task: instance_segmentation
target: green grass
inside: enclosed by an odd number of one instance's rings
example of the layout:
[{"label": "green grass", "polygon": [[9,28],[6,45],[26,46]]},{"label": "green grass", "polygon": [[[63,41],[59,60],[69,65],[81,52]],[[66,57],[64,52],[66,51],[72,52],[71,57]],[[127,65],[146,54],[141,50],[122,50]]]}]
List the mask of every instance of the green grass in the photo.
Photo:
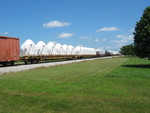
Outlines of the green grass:
[{"label": "green grass", "polygon": [[17,73],[7,74],[0,76],[0,112],[3,113],[66,113],[150,113],[150,62],[149,60],[134,58],[114,58],[110,59],[106,59],[69,64],[46,68],[41,68]]}]

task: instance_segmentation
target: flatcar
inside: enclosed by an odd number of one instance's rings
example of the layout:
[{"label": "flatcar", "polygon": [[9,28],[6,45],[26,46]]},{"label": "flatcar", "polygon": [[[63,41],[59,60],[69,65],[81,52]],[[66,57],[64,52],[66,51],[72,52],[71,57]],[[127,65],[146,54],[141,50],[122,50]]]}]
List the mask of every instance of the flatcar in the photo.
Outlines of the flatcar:
[{"label": "flatcar", "polygon": [[46,44],[42,41],[40,41],[36,44],[31,40],[29,39],[27,40],[20,46],[19,38],[10,37],[6,36],[0,36],[0,64],[2,64],[4,66],[10,65],[14,65],[14,62],[19,61],[21,61],[25,63],[26,64],[30,62],[31,63],[37,63],[40,61],[52,60],[67,59],[65,60],[72,59],[90,58],[97,57],[101,57],[115,55],[117,54],[114,52],[107,51],[100,49],[97,50],[93,48],[83,47],[78,46],[76,47],[71,46],[73,45],[68,45],[64,44],[62,45],[58,43],[48,42],[50,43]]}]

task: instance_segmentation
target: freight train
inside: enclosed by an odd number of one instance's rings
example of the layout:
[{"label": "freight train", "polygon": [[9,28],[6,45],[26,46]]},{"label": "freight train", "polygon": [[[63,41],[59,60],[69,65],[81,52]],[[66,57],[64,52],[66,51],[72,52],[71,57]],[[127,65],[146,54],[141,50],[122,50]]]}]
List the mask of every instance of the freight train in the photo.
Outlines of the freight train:
[{"label": "freight train", "polygon": [[0,64],[2,64],[4,66],[10,65],[14,65],[14,62],[19,61],[21,61],[25,63],[26,65],[28,62],[33,63],[37,63],[40,61],[52,60],[57,59],[55,60],[64,59],[77,59],[84,58],[101,57],[114,55],[118,55],[119,53],[115,51],[106,51],[101,49],[97,49],[77,46],[78,47],[73,47],[72,45],[68,45],[64,44],[62,45],[58,43],[50,42],[47,44],[46,45],[43,41],[39,41],[36,45],[32,40],[29,39],[27,40],[20,46],[19,38],[10,37],[6,36],[0,36]]}]

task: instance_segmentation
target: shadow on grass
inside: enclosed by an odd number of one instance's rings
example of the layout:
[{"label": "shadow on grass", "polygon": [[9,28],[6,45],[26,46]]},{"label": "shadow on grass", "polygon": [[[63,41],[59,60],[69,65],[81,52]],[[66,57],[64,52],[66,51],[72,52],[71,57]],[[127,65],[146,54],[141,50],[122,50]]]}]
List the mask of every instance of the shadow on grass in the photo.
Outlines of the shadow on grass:
[{"label": "shadow on grass", "polygon": [[134,65],[122,65],[122,67],[137,68],[150,68],[150,64],[138,64]]}]

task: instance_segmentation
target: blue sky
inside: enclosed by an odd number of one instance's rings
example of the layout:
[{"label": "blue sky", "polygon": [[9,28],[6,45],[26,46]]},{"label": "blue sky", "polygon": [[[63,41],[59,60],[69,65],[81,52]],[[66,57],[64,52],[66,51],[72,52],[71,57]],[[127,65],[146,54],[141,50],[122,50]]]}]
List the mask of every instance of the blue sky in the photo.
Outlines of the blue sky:
[{"label": "blue sky", "polygon": [[121,46],[133,43],[133,30],[135,27],[137,21],[139,21],[145,8],[150,5],[150,0],[0,0],[0,12],[1,16],[0,21],[0,35],[16,37],[20,38],[21,45],[25,40],[30,39],[36,43],[41,40],[47,43],[50,41],[54,41],[63,44],[70,44],[74,46],[81,45],[87,47],[92,47],[97,49],[100,48],[110,50],[119,50]]}]

